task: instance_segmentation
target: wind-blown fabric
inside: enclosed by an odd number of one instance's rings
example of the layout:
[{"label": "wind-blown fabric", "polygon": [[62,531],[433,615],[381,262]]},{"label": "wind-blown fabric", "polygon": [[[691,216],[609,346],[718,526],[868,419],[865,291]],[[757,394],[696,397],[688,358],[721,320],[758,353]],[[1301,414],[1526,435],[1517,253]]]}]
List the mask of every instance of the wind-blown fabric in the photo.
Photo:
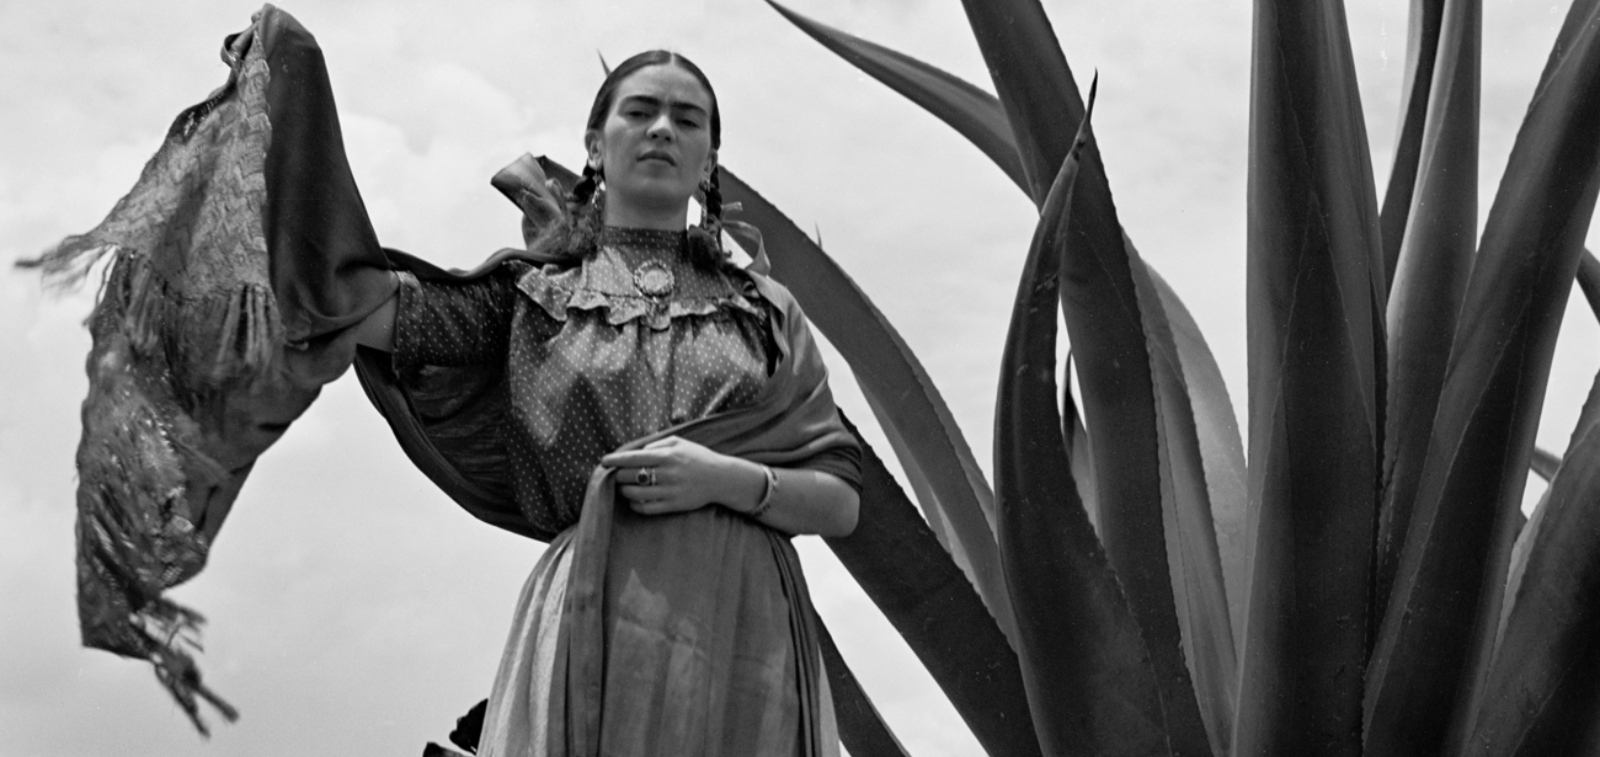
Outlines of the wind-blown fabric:
[{"label": "wind-blown fabric", "polygon": [[[90,387],[78,457],[79,610],[84,644],[153,662],[159,678],[204,733],[196,698],[208,700],[231,720],[235,712],[205,687],[192,658],[201,617],[163,597],[165,590],[195,575],[254,461],[314,399],[321,387],[355,362],[364,386],[412,461],[465,509],[492,525],[546,541],[556,536],[527,522],[504,479],[504,448],[494,436],[506,399],[495,367],[443,370],[402,381],[382,354],[357,350],[351,329],[393,295],[396,267],[427,279],[469,279],[487,272],[503,256],[550,263],[524,251],[510,251],[471,273],[448,272],[378,244],[349,170],[321,53],[314,40],[291,16],[267,5],[247,30],[224,41],[229,80],[205,101],[181,114],[133,189],[92,232],[70,238],[36,262],[55,280],[79,280],[97,258],[113,256],[91,320]],[[705,550],[693,532],[656,534],[669,540],[638,553],[628,546],[662,541],[640,536],[633,519],[618,516],[611,470],[596,470],[580,517],[565,539],[570,551],[550,707],[551,755],[595,755],[600,747],[607,653],[608,564],[692,560]],[[773,308],[773,341],[779,351],[774,374],[751,405],[713,415],[631,442],[630,449],[670,433],[754,461],[781,466],[856,443],[833,409],[820,356],[792,295],[764,275],[750,274],[757,291]],[[823,703],[815,622],[793,548],[785,537],[743,522],[764,535],[790,609],[804,755],[824,755],[833,741]]]},{"label": "wind-blown fabric", "polygon": [[78,455],[78,596],[83,644],[152,662],[159,678],[202,732],[196,697],[207,699],[231,720],[235,712],[202,684],[192,657],[201,616],[163,597],[163,591],[197,574],[254,461],[316,397],[321,386],[347,369],[356,348],[348,329],[390,297],[394,286],[347,167],[320,51],[311,37],[290,17],[266,5],[246,31],[226,38],[222,57],[231,66],[227,82],[204,101],[180,114],[132,190],[93,231],[69,238],[32,263],[58,284],[80,281],[98,259],[112,257],[90,325],[89,388]]}]

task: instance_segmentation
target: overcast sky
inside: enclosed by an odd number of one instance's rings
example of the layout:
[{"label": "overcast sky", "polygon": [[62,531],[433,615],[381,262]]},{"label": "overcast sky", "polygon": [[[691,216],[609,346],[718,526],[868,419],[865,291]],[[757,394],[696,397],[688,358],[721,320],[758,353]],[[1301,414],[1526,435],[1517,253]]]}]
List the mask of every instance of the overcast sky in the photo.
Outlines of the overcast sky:
[{"label": "overcast sky", "polygon": [[[411,468],[350,375],[335,383],[256,467],[203,574],[175,595],[209,616],[202,670],[244,716],[203,743],[155,682],[148,666],[78,647],[72,576],[73,467],[92,292],[47,297],[31,274],[0,273],[0,662],[0,756],[416,754],[488,691],[516,593],[541,548],[469,518]],[[721,159],[825,244],[898,327],[936,381],[981,462],[988,464],[998,351],[1034,216],[1030,203],[982,156],[942,124],[824,50],[759,0],[527,0],[511,1],[307,0],[287,6],[323,45],[354,171],[383,243],[461,267],[519,239],[518,213],[487,185],[492,172],[528,150],[578,165],[583,118],[602,75],[596,54],[614,62],[647,47],[669,47],[696,59],[717,86],[726,131]],[[1250,7],[1244,0],[1052,0],[1045,4],[1081,83],[1100,71],[1096,127],[1121,218],[1143,253],[1181,293],[1207,335],[1242,412],[1244,384],[1244,208]],[[0,262],[31,255],[98,222],[132,183],[175,115],[226,79],[217,53],[223,37],[244,27],[255,5],[220,1],[0,0]],[[978,747],[908,652],[818,540],[799,539],[816,601],[852,665],[913,755],[973,755]],[[1484,212],[1566,3],[1489,0],[1486,9],[1482,170]],[[792,0],[795,10],[923,59],[990,89],[959,2],[945,0]],[[1349,3],[1353,44],[1379,187],[1386,178],[1405,58],[1406,1]],[[1571,308],[1539,443],[1561,450],[1600,356],[1593,316]],[[842,364],[833,362],[840,403],[867,417]]]}]

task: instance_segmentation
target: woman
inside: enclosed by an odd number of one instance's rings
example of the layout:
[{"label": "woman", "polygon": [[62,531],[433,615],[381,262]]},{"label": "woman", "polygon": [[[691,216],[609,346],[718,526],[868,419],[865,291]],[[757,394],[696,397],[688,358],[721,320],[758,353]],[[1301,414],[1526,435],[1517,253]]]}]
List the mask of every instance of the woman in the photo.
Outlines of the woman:
[{"label": "woman", "polygon": [[[836,750],[809,602],[789,533],[849,533],[856,521],[859,451],[833,406],[821,360],[793,296],[763,275],[732,267],[722,252],[716,166],[721,117],[705,75],[684,58],[657,51],[630,58],[607,76],[588,119],[586,173],[562,203],[530,157],[496,179],[524,208],[530,247],[498,256],[474,274],[455,275],[379,245],[344,155],[337,115],[319,46],[291,16],[268,4],[223,45],[229,80],[205,100],[181,112],[135,186],[94,230],[68,238],[34,263],[56,280],[78,281],[95,259],[113,257],[89,326],[94,338],[78,463],[78,604],[84,644],[152,662],[162,684],[203,733],[202,699],[231,720],[236,712],[204,685],[193,657],[201,616],[164,594],[199,571],[254,462],[351,362],[412,461],[470,513],[491,524],[551,543],[527,582],[490,700],[480,753],[491,755],[819,755]],[[688,201],[699,193],[706,211],[699,229],[685,233]]]},{"label": "woman", "polygon": [[[563,208],[548,199],[525,204],[543,229],[526,255],[469,282],[426,282],[398,273],[398,292],[356,329],[359,343],[392,353],[392,369],[402,382],[428,368],[503,365],[511,488],[521,512],[540,532],[557,533],[524,587],[486,715],[479,754],[784,755],[830,753],[830,707],[809,627],[813,620],[792,548],[771,533],[840,536],[853,530],[858,508],[858,453],[837,420],[797,309],[780,286],[730,264],[720,246],[721,214],[716,165],[721,116],[709,81],[693,63],[671,52],[651,51],[632,57],[611,71],[595,98],[586,130],[587,166]],[[777,421],[806,429],[766,443],[741,442],[752,428]],[[699,193],[706,212],[699,228],[686,233],[688,202]],[[536,168],[524,165],[524,189],[537,197],[547,188]],[[810,379],[789,380],[799,362]]]}]

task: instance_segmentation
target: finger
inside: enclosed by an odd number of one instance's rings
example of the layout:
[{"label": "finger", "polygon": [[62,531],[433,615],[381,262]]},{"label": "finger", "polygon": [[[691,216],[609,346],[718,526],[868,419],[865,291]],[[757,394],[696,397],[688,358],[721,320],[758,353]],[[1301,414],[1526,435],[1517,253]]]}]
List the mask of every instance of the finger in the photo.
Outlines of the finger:
[{"label": "finger", "polygon": [[641,449],[653,449],[676,446],[684,441],[676,436],[668,436],[648,443]]},{"label": "finger", "polygon": [[663,512],[661,502],[653,500],[630,500],[630,509],[639,514],[644,515],[654,515]]},{"label": "finger", "polygon": [[635,512],[642,515],[661,515],[684,512],[696,509],[695,506],[688,505],[676,499],[658,499],[630,503],[630,508]]},{"label": "finger", "polygon": [[640,485],[629,482],[619,485],[618,490],[625,498],[636,501],[657,500],[674,498],[680,493],[678,487],[663,486],[658,484],[654,486]]},{"label": "finger", "polygon": [[676,482],[677,478],[669,474],[662,468],[648,467],[650,468],[618,468],[615,477],[615,483],[622,486],[659,487]]},{"label": "finger", "polygon": [[669,499],[644,499],[642,500],[630,500],[630,507],[634,512],[645,515],[657,515],[678,511],[679,508],[675,507],[673,501]]},{"label": "finger", "polygon": [[658,492],[652,492],[653,487],[630,484],[624,484],[618,487],[618,491],[624,497],[634,502],[638,502],[656,499],[660,496]]},{"label": "finger", "polygon": [[664,451],[657,449],[639,449],[609,453],[601,458],[600,464],[608,467],[619,468],[634,468],[658,466],[668,461],[668,456]]}]

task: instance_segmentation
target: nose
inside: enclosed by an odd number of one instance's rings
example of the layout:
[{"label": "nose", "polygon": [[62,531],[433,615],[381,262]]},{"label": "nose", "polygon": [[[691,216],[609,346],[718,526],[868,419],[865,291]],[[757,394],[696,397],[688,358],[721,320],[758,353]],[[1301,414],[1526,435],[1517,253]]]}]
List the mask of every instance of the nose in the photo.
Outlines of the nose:
[{"label": "nose", "polygon": [[663,139],[669,141],[675,139],[675,132],[671,116],[668,112],[661,112],[650,124],[646,135],[652,139]]}]

